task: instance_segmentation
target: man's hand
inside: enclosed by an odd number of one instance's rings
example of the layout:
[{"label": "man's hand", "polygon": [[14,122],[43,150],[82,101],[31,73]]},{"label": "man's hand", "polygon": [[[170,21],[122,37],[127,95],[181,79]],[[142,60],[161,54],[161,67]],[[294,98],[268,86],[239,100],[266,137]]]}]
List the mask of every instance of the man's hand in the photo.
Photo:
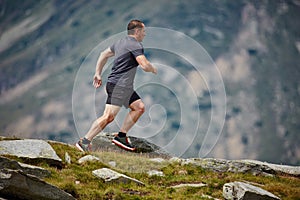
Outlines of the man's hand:
[{"label": "man's hand", "polygon": [[153,71],[152,72],[153,74],[157,74],[157,68],[153,66]]},{"label": "man's hand", "polygon": [[99,88],[102,84],[102,80],[100,75],[99,74],[95,74],[94,77],[93,84],[95,88]]}]

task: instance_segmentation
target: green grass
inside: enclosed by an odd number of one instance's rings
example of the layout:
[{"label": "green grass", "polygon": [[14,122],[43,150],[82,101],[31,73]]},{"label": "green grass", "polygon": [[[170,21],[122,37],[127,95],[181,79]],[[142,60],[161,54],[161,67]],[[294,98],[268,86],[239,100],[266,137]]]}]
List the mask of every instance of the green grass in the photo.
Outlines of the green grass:
[{"label": "green grass", "polygon": [[[149,157],[138,154],[109,152],[96,152],[91,154],[100,158],[101,161],[95,161],[82,164],[78,164],[77,160],[87,154],[79,152],[74,147],[65,145],[61,143],[49,142],[57,153],[64,161],[65,151],[71,156],[71,164],[68,164],[63,161],[63,168],[59,169],[53,168],[42,162],[40,165],[51,171],[51,176],[44,180],[68,192],[78,199],[208,199],[202,195],[208,195],[217,198],[222,198],[222,188],[225,183],[235,181],[243,181],[260,187],[269,191],[283,199],[299,199],[300,193],[300,183],[299,178],[279,176],[273,177],[254,176],[250,174],[220,173],[211,172],[200,167],[192,165],[182,165],[178,163],[167,163],[159,164],[149,161]],[[140,186],[134,183],[124,184],[118,184],[106,183],[92,175],[92,171],[104,167],[108,167],[144,182],[146,186]],[[170,187],[182,183],[205,183],[207,186],[199,188],[187,187],[174,189]],[[155,169],[163,171],[165,176],[161,177],[157,176],[149,177],[146,172],[151,169]],[[110,167],[107,163],[114,160],[117,164],[115,168]]]}]

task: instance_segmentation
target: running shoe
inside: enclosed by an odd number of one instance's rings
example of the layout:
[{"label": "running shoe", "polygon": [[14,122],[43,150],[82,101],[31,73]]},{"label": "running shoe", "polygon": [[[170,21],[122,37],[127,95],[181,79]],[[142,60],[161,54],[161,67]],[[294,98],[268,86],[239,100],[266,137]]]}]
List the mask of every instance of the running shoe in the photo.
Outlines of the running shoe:
[{"label": "running shoe", "polygon": [[83,152],[90,152],[91,150],[91,144],[84,144],[82,141],[82,137],[75,145],[77,148],[78,149]]},{"label": "running shoe", "polygon": [[132,146],[128,137],[119,137],[118,135],[114,137],[112,141],[112,143],[113,143],[121,148],[122,148],[128,151],[134,151],[137,149]]}]

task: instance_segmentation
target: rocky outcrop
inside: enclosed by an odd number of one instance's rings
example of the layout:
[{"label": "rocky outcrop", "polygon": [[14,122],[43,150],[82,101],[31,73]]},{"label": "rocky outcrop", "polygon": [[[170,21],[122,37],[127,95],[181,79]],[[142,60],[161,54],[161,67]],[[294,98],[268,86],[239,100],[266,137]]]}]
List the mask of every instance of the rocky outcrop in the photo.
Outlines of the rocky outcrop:
[{"label": "rocky outcrop", "polygon": [[271,193],[258,187],[246,183],[240,182],[230,182],[232,183],[228,183],[224,184],[223,189],[223,195],[225,199],[230,200],[277,200],[281,199]]},{"label": "rocky outcrop", "polygon": [[60,189],[54,186],[49,184],[34,176],[26,174],[20,170],[0,169],[0,196],[4,198],[11,199],[35,199],[54,200],[58,200],[62,199],[67,200],[71,200],[75,199],[74,197]]},{"label": "rocky outcrop", "polygon": [[[170,158],[173,156],[155,144],[151,143],[144,139],[143,138],[129,137],[130,140],[133,146],[137,148],[136,153],[142,153],[152,157],[157,157],[157,156],[165,158]],[[124,150],[112,144],[112,140],[116,133],[100,133],[93,139],[92,144],[93,151],[111,151],[120,152],[124,151]]]},{"label": "rocky outcrop", "polygon": [[138,180],[127,176],[123,174],[117,172],[113,170],[106,168],[100,168],[102,169],[95,170],[92,172],[94,176],[95,176],[105,181],[105,182],[114,183],[126,183],[133,182],[139,185],[145,185],[144,183]]},{"label": "rocky outcrop", "polygon": [[30,139],[26,139],[22,140],[6,140],[0,141],[0,155],[10,155],[19,157],[26,158],[33,160],[37,160],[42,159],[48,163],[49,165],[53,165],[59,167],[63,166],[62,165],[62,161],[57,155],[53,148],[52,149],[51,145],[46,142],[42,140]]},{"label": "rocky outcrop", "polygon": [[254,175],[263,175],[267,176],[280,175],[286,175],[300,177],[300,166],[291,166],[271,164],[269,163],[252,160],[229,160],[209,158],[203,158],[205,159],[197,158],[184,159],[176,158],[172,158],[171,161],[174,162],[179,162],[183,165],[189,164],[193,164],[201,167],[205,169],[212,170],[218,172],[222,172],[245,173],[250,173]]}]

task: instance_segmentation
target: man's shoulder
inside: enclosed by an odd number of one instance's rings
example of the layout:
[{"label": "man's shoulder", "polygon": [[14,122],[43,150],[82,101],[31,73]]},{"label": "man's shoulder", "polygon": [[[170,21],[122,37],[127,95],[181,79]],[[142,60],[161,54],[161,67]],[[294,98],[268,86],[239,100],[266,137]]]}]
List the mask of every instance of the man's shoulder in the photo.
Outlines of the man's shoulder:
[{"label": "man's shoulder", "polygon": [[142,44],[135,39],[135,38],[129,36],[125,36],[127,37],[124,37],[115,42],[112,46],[119,48],[124,48],[124,47],[128,49],[128,48],[131,49],[141,49],[143,48]]},{"label": "man's shoulder", "polygon": [[137,41],[137,39],[131,36],[126,36],[124,39],[129,43],[134,44],[141,45],[141,42]]}]

